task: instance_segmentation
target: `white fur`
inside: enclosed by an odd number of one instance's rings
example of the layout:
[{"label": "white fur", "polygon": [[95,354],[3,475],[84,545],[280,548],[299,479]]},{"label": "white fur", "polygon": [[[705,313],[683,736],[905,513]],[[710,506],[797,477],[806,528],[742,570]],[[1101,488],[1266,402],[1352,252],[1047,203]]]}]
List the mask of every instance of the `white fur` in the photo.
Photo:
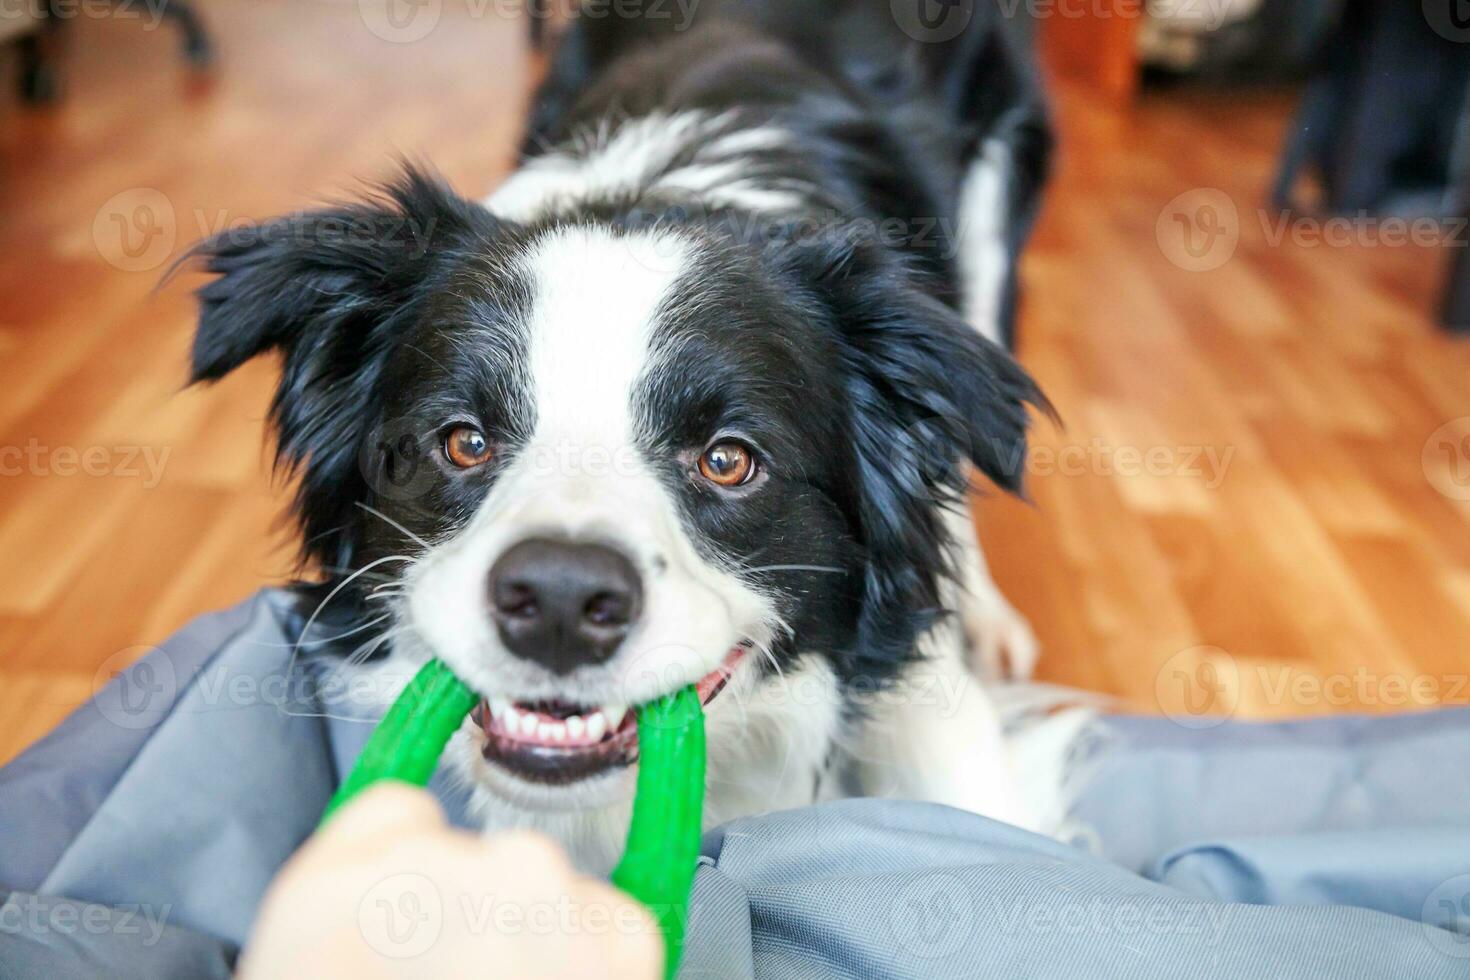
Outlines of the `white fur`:
[{"label": "white fur", "polygon": [[983,142],[980,155],[972,163],[962,187],[958,210],[957,243],[957,261],[963,284],[965,318],[984,336],[996,343],[1002,343],[1001,306],[1004,285],[1010,262],[1005,235],[1008,212],[1006,189],[1012,167],[1010,153],[1003,140],[992,138]]},{"label": "white fur", "polygon": [[[1000,138],[984,140],[980,154],[972,163],[961,190],[957,236],[957,261],[962,283],[964,317],[980,334],[998,345],[1003,343],[1002,302],[1010,261],[1006,237],[1008,213],[1007,188],[1014,166],[1008,145]],[[955,565],[958,580],[944,584],[945,607],[957,612],[969,650],[971,666],[989,680],[1030,678],[1040,651],[1028,623],[1009,603],[992,580],[967,507],[945,513],[948,530],[958,550]]]},{"label": "white fur", "polygon": [[[638,384],[660,361],[653,333],[663,305],[691,260],[689,245],[668,233],[623,236],[597,228],[569,227],[546,236],[524,260],[536,288],[525,333],[535,429],[464,530],[430,549],[406,575],[409,656],[423,657],[430,649],[477,690],[516,702],[556,698],[586,705],[638,705],[694,682],[714,670],[742,638],[768,648],[780,626],[771,601],[739,578],[702,557],[685,530],[675,499],[649,469],[639,450]],[[613,659],[561,677],[504,649],[485,609],[486,575],[503,551],[529,537],[546,535],[609,544],[630,557],[645,583],[643,615]],[[456,751],[462,771],[484,790],[475,803],[492,827],[532,822],[577,844],[589,860],[598,860],[611,837],[567,811],[613,807],[602,819],[611,821],[632,792],[631,773],[618,772],[563,788],[529,784],[480,760],[475,732],[467,725]]]},{"label": "white fur", "polygon": [[[670,115],[655,113],[587,133],[571,148],[536,156],[504,182],[485,204],[497,215],[514,220],[529,221],[576,202],[613,196],[673,193],[696,205],[709,208],[734,207],[762,213],[790,212],[802,207],[802,197],[787,187],[777,187],[750,175],[749,154],[784,145],[790,137],[778,128],[767,126],[732,129],[734,116],[691,111]],[[684,153],[690,159],[674,167],[674,160]]]},{"label": "white fur", "polygon": [[1041,829],[1039,817],[1022,793],[1003,734],[1000,716],[992,700],[967,667],[964,641],[956,624],[944,621],[932,629],[919,641],[922,658],[909,666],[895,686],[874,696],[875,706],[858,735],[853,750],[857,779],[865,794],[939,802],[1031,829]]},{"label": "white fur", "polygon": [[[770,599],[698,553],[665,486],[648,472],[638,451],[637,383],[660,364],[654,328],[672,289],[699,259],[690,244],[667,231],[624,236],[571,225],[547,236],[525,261],[537,284],[526,331],[529,354],[525,369],[534,396],[535,432],[464,530],[432,548],[407,574],[409,638],[397,648],[414,662],[434,652],[479,691],[514,700],[554,698],[586,704],[638,704],[705,676],[742,637],[767,646],[781,628]],[[708,710],[709,784],[705,812],[708,825],[835,794],[838,770],[855,763],[860,782],[871,792],[935,800],[1025,825],[1038,824],[1036,808],[1018,789],[995,707],[968,670],[964,631],[948,622],[921,639],[924,656],[855,730],[845,730],[842,690],[825,659],[809,655],[758,681],[754,652]],[[527,221],[582,200],[617,194],[660,192],[775,215],[801,206],[798,192],[750,177],[741,157],[784,144],[789,135],[773,127],[732,128],[730,117],[685,113],[630,120],[588,136],[576,149],[539,156],[507,181],[486,205],[501,216]],[[505,548],[540,532],[610,543],[632,557],[646,583],[646,611],[624,648],[609,663],[557,677],[504,651],[485,611],[486,573]],[[482,760],[479,731],[468,722],[449,750],[452,769],[473,788],[472,805],[488,829],[530,825],[561,839],[584,869],[607,869],[617,858],[626,828],[634,774],[624,769],[565,787],[534,786]],[[996,334],[1004,272],[1004,151],[989,143],[965,185],[959,255],[972,319],[984,333]],[[990,581],[968,520],[950,516],[964,575],[945,592],[969,632],[1008,627],[1030,634]],[[669,164],[694,147],[687,164]]]},{"label": "white fur", "polygon": [[948,532],[955,546],[955,578],[942,583],[941,602],[956,614],[968,653],[967,662],[977,675],[987,680],[1024,680],[1032,677],[1039,654],[1039,645],[1027,621],[1008,601],[992,578],[975,529],[970,507],[946,508],[944,516]]}]

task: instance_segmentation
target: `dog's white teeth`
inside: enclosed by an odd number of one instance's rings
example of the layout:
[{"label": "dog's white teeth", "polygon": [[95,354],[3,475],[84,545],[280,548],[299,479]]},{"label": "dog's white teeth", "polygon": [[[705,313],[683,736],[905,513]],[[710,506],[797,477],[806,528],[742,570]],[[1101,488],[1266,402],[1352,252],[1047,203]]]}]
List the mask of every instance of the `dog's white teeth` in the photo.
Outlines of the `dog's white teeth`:
[{"label": "dog's white teeth", "polygon": [[502,714],[497,715],[492,704],[492,718],[500,722],[500,726],[506,731],[512,733],[520,731],[522,713],[513,706],[506,705]]},{"label": "dog's white teeth", "polygon": [[593,741],[600,740],[608,730],[608,721],[603,712],[598,711],[589,716],[586,721],[586,736]]},{"label": "dog's white teeth", "polygon": [[616,732],[621,726],[628,709],[626,705],[606,705],[601,710],[601,714],[605,717],[608,731]]},{"label": "dog's white teeth", "polygon": [[568,735],[574,739],[582,739],[587,732],[588,724],[581,716],[574,715],[566,719],[566,730]]},{"label": "dog's white teeth", "polygon": [[518,713],[511,705],[509,701],[498,698],[492,698],[488,700],[488,706],[490,714],[493,719],[500,719]]},{"label": "dog's white teeth", "polygon": [[531,712],[525,712],[520,719],[520,730],[522,734],[528,737],[533,737],[537,735],[538,729],[538,721],[536,715]]}]

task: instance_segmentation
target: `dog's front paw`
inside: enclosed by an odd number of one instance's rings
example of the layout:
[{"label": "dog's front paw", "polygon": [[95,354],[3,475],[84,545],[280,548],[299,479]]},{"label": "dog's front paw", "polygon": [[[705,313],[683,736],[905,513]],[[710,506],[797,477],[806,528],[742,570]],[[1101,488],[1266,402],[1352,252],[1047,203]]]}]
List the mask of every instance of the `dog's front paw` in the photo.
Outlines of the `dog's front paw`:
[{"label": "dog's front paw", "polygon": [[966,642],[972,670],[983,680],[1028,680],[1032,677],[1040,652],[1039,644],[1027,619],[1012,606],[991,582],[989,588],[964,595],[956,610]]}]

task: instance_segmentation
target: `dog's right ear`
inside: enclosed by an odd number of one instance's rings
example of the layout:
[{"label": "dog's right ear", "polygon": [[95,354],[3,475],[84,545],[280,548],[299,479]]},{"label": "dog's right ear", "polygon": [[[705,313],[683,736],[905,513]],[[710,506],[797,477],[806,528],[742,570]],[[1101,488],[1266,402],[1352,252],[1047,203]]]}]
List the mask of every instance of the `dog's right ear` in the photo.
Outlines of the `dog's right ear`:
[{"label": "dog's right ear", "polygon": [[276,350],[282,357],[281,377],[269,414],[276,431],[276,465],[285,472],[300,475],[294,510],[303,534],[305,556],[331,566],[349,567],[358,543],[354,537],[356,502],[372,502],[359,455],[376,423],[368,410],[377,400],[381,378],[397,342],[457,264],[454,257],[488,249],[500,226],[487,209],[459,197],[439,181],[411,168],[377,198],[334,209],[301,213],[258,226],[227,231],[202,242],[190,254],[217,278],[198,289],[200,316],[192,354],[191,381],[215,381],[254,356]]},{"label": "dog's right ear", "polygon": [[[487,210],[458,196],[439,180],[410,167],[401,178],[370,200],[333,209],[305,212],[261,224],[224,231],[196,245],[188,256],[218,278],[198,290],[200,313],[192,357],[191,381],[215,381],[252,357],[275,349],[285,355],[287,372],[305,367],[304,360],[329,352],[338,356],[367,352],[423,292],[435,256],[472,237],[493,238],[498,224]],[[356,358],[346,355],[338,363],[346,368]]]}]

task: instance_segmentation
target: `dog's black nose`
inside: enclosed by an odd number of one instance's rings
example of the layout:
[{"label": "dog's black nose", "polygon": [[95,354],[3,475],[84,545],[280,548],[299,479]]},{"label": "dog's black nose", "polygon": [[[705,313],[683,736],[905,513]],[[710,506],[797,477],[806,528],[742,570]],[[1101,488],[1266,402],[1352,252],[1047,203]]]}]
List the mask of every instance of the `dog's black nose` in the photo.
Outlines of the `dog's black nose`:
[{"label": "dog's black nose", "polygon": [[540,663],[557,674],[565,674],[582,665],[600,663],[611,657],[634,623],[640,611],[642,593],[639,575],[627,557],[606,546],[538,538],[526,540],[507,550],[492,567],[488,579],[490,605],[504,644],[517,656]]}]

